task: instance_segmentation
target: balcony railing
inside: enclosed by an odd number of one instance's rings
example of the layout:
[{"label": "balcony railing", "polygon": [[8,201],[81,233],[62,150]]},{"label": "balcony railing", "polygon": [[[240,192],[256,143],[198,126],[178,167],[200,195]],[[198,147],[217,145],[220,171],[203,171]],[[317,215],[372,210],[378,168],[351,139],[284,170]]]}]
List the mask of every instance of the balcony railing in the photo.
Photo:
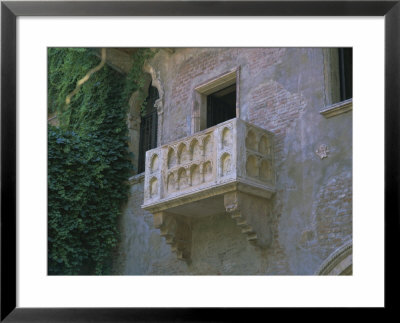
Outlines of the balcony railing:
[{"label": "balcony railing", "polygon": [[193,135],[148,151],[146,155],[144,208],[150,210],[155,209],[162,210],[164,204],[167,209],[171,206],[181,204],[187,199],[196,200],[196,196],[213,195],[213,192],[205,193],[210,190],[217,194],[222,191],[229,190],[230,184],[241,184],[256,195],[268,198],[274,190],[275,184],[273,149],[273,134],[265,130],[238,119],[232,119]]}]

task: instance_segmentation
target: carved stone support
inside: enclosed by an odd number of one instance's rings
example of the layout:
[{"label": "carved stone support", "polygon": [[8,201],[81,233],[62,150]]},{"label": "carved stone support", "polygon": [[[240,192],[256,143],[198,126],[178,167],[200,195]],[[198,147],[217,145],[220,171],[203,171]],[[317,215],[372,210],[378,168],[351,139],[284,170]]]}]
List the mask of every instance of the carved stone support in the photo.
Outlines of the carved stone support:
[{"label": "carved stone support", "polygon": [[165,238],[167,244],[171,245],[171,250],[177,254],[178,259],[185,260],[189,260],[191,256],[192,232],[189,219],[176,215],[165,212],[159,212],[154,214],[154,224],[156,228],[160,229],[160,235]]},{"label": "carved stone support", "polygon": [[238,191],[235,191],[224,194],[224,204],[226,211],[236,222],[236,223],[240,228],[242,233],[246,235],[248,241],[253,244],[262,247],[268,247],[270,244],[272,239],[269,212],[270,214],[270,204],[269,200],[259,197]]}]

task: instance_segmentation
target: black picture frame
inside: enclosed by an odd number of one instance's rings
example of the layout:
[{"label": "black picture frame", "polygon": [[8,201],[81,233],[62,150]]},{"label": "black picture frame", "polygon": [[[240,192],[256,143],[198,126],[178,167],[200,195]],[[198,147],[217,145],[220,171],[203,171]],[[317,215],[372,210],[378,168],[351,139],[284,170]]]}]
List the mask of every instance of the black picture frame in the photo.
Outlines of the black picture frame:
[{"label": "black picture frame", "polygon": [[[382,1],[188,1],[135,1],[41,2],[5,1],[1,3],[1,318],[1,322],[95,322],[190,321],[235,321],[239,318],[238,311],[242,313],[245,309],[229,309],[219,308],[209,309],[159,308],[65,308],[61,309],[39,308],[16,308],[16,161],[16,36],[16,17],[21,16],[385,16],[385,22],[385,309],[396,308],[395,296],[390,293],[391,288],[398,286],[398,274],[394,272],[397,267],[393,263],[398,256],[399,210],[399,155],[400,61],[400,1]],[[246,309],[256,313],[259,309]],[[252,312],[251,316],[259,314]]]}]

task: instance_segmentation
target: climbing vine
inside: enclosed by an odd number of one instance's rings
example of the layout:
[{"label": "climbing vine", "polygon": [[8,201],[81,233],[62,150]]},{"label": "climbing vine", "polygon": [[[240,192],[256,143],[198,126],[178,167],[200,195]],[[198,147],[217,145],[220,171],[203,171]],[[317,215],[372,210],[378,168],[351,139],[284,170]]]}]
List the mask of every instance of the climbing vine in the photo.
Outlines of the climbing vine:
[{"label": "climbing vine", "polygon": [[67,275],[110,274],[112,270],[112,258],[119,241],[118,220],[122,206],[126,201],[128,193],[127,179],[131,174],[131,157],[127,149],[128,136],[126,122],[129,94],[144,86],[143,63],[154,54],[148,49],[138,49],[133,55],[132,70],[125,76],[105,65],[91,75],[66,105],[66,98],[76,87],[77,82],[91,69],[99,65],[100,59],[97,49],[73,48],[48,48],[48,113],[56,113],[59,123],[59,127],[49,125],[48,130],[48,273],[55,275]]}]

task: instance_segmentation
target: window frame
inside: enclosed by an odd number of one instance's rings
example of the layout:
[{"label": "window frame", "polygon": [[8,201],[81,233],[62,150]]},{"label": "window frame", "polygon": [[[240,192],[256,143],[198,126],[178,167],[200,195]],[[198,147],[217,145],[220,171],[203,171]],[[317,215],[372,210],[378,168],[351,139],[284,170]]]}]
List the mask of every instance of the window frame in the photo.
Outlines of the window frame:
[{"label": "window frame", "polygon": [[236,118],[240,118],[240,66],[235,68],[217,76],[210,79],[205,82],[198,85],[194,88],[194,96],[193,100],[194,102],[192,111],[191,134],[207,129],[207,97],[212,94],[229,86],[236,84]]},{"label": "window frame", "polygon": [[324,108],[320,110],[320,114],[326,118],[330,118],[347,112],[352,111],[353,103],[353,97],[343,100],[341,94],[341,81],[340,77],[339,54],[340,47],[334,47],[330,48],[323,48],[324,66],[325,90],[325,96],[324,100],[325,104]]}]

